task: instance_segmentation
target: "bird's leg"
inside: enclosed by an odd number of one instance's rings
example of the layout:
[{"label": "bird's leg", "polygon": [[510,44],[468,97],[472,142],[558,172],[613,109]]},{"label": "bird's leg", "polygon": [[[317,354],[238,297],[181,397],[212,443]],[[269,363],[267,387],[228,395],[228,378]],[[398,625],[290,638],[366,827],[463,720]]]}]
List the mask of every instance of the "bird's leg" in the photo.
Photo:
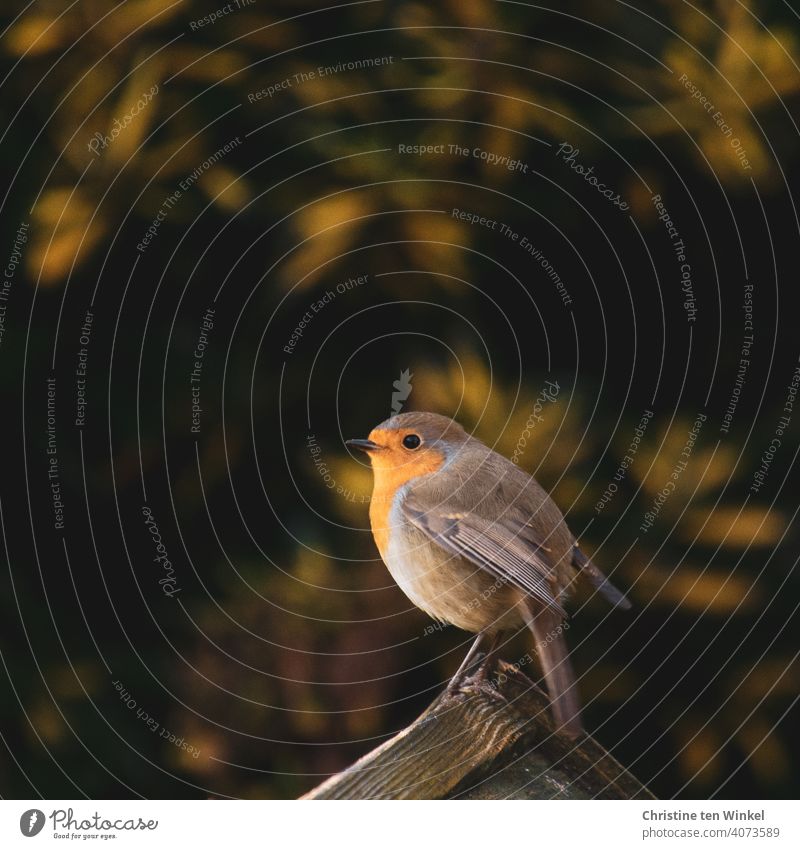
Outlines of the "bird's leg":
[{"label": "bird's leg", "polygon": [[491,638],[491,642],[487,651],[476,672],[475,676],[476,680],[483,682],[491,672],[497,660],[498,652],[498,646],[500,635],[497,631]]},{"label": "bird's leg", "polygon": [[446,689],[446,693],[451,695],[456,692],[475,656],[480,650],[482,644],[486,639],[488,635],[480,631],[460,666],[448,684]]}]

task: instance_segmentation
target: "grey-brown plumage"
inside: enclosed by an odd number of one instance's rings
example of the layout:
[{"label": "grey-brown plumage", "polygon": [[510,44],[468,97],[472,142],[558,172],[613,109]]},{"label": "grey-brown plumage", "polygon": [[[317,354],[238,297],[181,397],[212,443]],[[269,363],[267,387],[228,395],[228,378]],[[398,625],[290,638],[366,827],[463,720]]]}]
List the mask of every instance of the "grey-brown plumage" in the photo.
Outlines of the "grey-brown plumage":
[{"label": "grey-brown plumage", "polygon": [[370,512],[372,527],[381,555],[398,584],[415,604],[435,618],[479,634],[492,636],[504,630],[527,626],[532,633],[557,722],[572,737],[581,731],[579,700],[563,634],[564,606],[578,569],[615,605],[625,608],[631,605],[580,550],[559,509],[540,485],[524,471],[470,435],[451,419],[431,413],[407,413],[393,417],[372,430],[369,440],[355,440],[350,443],[369,452],[376,477]]}]

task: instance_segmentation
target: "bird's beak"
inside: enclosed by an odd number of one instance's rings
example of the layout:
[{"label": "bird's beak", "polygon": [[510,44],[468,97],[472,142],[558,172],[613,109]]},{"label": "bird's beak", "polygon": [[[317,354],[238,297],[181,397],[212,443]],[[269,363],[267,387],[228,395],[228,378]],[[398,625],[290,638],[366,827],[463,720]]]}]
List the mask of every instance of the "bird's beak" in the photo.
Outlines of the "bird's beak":
[{"label": "bird's beak", "polygon": [[380,449],[381,446],[369,439],[350,439],[345,442],[346,445],[352,447],[368,452]]}]

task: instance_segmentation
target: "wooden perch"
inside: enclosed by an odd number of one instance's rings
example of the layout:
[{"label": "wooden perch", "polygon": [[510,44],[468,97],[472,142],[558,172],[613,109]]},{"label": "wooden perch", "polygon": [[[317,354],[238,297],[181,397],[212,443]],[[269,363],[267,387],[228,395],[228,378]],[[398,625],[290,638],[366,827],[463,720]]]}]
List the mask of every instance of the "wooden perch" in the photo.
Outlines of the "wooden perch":
[{"label": "wooden perch", "polygon": [[466,679],[458,692],[439,696],[413,724],[301,798],[305,799],[440,799],[445,798],[506,799],[601,798],[608,799],[651,798],[655,797],[588,735],[572,741],[554,733],[547,695],[513,666],[500,662],[497,675],[500,685],[474,677]]}]

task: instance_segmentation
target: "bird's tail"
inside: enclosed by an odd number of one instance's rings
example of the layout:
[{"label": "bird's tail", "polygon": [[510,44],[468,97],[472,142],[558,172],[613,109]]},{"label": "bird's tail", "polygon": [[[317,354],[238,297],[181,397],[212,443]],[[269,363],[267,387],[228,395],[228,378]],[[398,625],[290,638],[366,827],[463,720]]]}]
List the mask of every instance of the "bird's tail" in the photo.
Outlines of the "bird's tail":
[{"label": "bird's tail", "polygon": [[576,543],[573,548],[572,565],[580,569],[594,587],[614,606],[626,610],[631,609],[631,604],[625,596],[612,584],[601,570],[583,553]]},{"label": "bird's tail", "polygon": [[572,739],[583,733],[580,702],[566,643],[563,633],[563,618],[555,611],[544,608],[538,608],[527,598],[520,604],[524,605],[525,620],[535,639],[537,653],[550,697],[553,716],[560,732]]}]

